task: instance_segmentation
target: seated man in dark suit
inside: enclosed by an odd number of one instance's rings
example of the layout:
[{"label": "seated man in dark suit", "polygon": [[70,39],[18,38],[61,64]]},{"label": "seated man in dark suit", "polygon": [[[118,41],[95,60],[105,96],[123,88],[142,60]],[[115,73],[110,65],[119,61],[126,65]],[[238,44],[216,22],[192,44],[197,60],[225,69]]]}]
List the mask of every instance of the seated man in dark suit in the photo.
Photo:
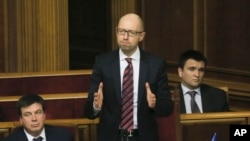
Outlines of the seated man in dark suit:
[{"label": "seated man in dark suit", "polygon": [[28,95],[25,95],[21,97],[17,103],[17,107],[18,113],[20,117],[20,122],[22,126],[16,128],[5,140],[6,141],[73,141],[73,137],[69,130],[65,128],[48,125],[45,125],[45,121],[46,117],[45,112],[45,104],[43,98],[38,95],[32,94]]},{"label": "seated man in dark suit", "polygon": [[181,79],[181,84],[179,85],[180,91],[180,107],[181,113],[199,113],[214,112],[218,112],[229,111],[229,107],[226,93],[222,90],[209,85],[203,84],[202,83],[203,78],[205,73],[205,69],[207,64],[207,61],[204,55],[198,51],[192,50],[188,50],[181,54],[181,55],[179,59],[178,70],[178,74]]}]

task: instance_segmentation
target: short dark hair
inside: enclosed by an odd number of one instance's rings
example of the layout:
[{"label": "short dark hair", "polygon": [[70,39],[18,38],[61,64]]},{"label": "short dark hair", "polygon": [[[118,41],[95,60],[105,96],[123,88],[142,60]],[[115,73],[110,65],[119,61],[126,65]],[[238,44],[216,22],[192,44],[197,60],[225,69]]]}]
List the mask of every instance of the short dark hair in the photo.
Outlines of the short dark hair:
[{"label": "short dark hair", "polygon": [[35,103],[38,103],[42,105],[42,108],[44,112],[45,110],[45,102],[41,96],[34,94],[26,94],[28,95],[24,95],[21,97],[19,99],[16,106],[17,108],[18,115],[20,116],[22,115],[21,108],[29,106]]},{"label": "short dark hair", "polygon": [[184,68],[184,66],[187,60],[189,59],[193,59],[197,61],[202,61],[206,64],[205,65],[206,68],[207,62],[206,57],[200,52],[199,51],[190,49],[191,50],[187,50],[180,55],[178,63],[178,67],[183,68]]}]

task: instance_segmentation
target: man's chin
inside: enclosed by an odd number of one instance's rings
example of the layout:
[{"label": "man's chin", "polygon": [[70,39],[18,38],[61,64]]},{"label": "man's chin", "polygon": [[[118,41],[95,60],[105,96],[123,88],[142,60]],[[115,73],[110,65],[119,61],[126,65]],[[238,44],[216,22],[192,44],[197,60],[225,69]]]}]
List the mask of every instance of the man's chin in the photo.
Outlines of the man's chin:
[{"label": "man's chin", "polygon": [[26,127],[26,130],[27,132],[33,135],[36,135],[41,133],[42,129],[41,127],[32,127],[31,129],[27,129]]},{"label": "man's chin", "polygon": [[121,49],[124,53],[128,53],[132,51],[131,50],[129,47],[121,47]]},{"label": "man's chin", "polygon": [[32,130],[34,132],[40,131],[42,128],[43,127],[32,127],[31,131]]},{"label": "man's chin", "polygon": [[130,47],[128,46],[120,46],[121,50],[126,51],[130,50]]},{"label": "man's chin", "polygon": [[195,89],[199,87],[201,85],[199,84],[195,84],[191,86],[193,87],[191,88]]}]

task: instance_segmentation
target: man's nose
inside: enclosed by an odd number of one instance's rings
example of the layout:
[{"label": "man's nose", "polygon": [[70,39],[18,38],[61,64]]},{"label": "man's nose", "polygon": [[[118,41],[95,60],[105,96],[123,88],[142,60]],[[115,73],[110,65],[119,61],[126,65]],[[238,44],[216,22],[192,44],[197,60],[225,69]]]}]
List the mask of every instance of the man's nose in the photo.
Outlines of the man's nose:
[{"label": "man's nose", "polygon": [[195,70],[195,76],[198,76],[196,77],[200,76],[200,71],[199,70]]},{"label": "man's nose", "polygon": [[129,35],[128,32],[125,32],[125,34],[123,36],[124,39],[128,39]]},{"label": "man's nose", "polygon": [[32,114],[32,120],[36,120],[37,119],[36,114]]}]

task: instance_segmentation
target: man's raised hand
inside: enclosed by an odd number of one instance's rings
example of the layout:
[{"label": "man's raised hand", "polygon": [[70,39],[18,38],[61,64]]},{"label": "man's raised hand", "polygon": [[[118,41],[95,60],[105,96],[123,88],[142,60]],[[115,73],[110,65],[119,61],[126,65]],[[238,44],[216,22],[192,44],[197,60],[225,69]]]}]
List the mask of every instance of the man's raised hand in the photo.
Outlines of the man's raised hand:
[{"label": "man's raised hand", "polygon": [[146,82],[145,85],[146,89],[147,97],[148,106],[151,108],[155,108],[156,102],[156,98],[155,94],[152,93],[148,82]]},{"label": "man's raised hand", "polygon": [[98,88],[98,90],[95,94],[94,92],[94,104],[95,108],[97,108],[101,109],[102,108],[103,98],[103,84],[101,81]]}]

